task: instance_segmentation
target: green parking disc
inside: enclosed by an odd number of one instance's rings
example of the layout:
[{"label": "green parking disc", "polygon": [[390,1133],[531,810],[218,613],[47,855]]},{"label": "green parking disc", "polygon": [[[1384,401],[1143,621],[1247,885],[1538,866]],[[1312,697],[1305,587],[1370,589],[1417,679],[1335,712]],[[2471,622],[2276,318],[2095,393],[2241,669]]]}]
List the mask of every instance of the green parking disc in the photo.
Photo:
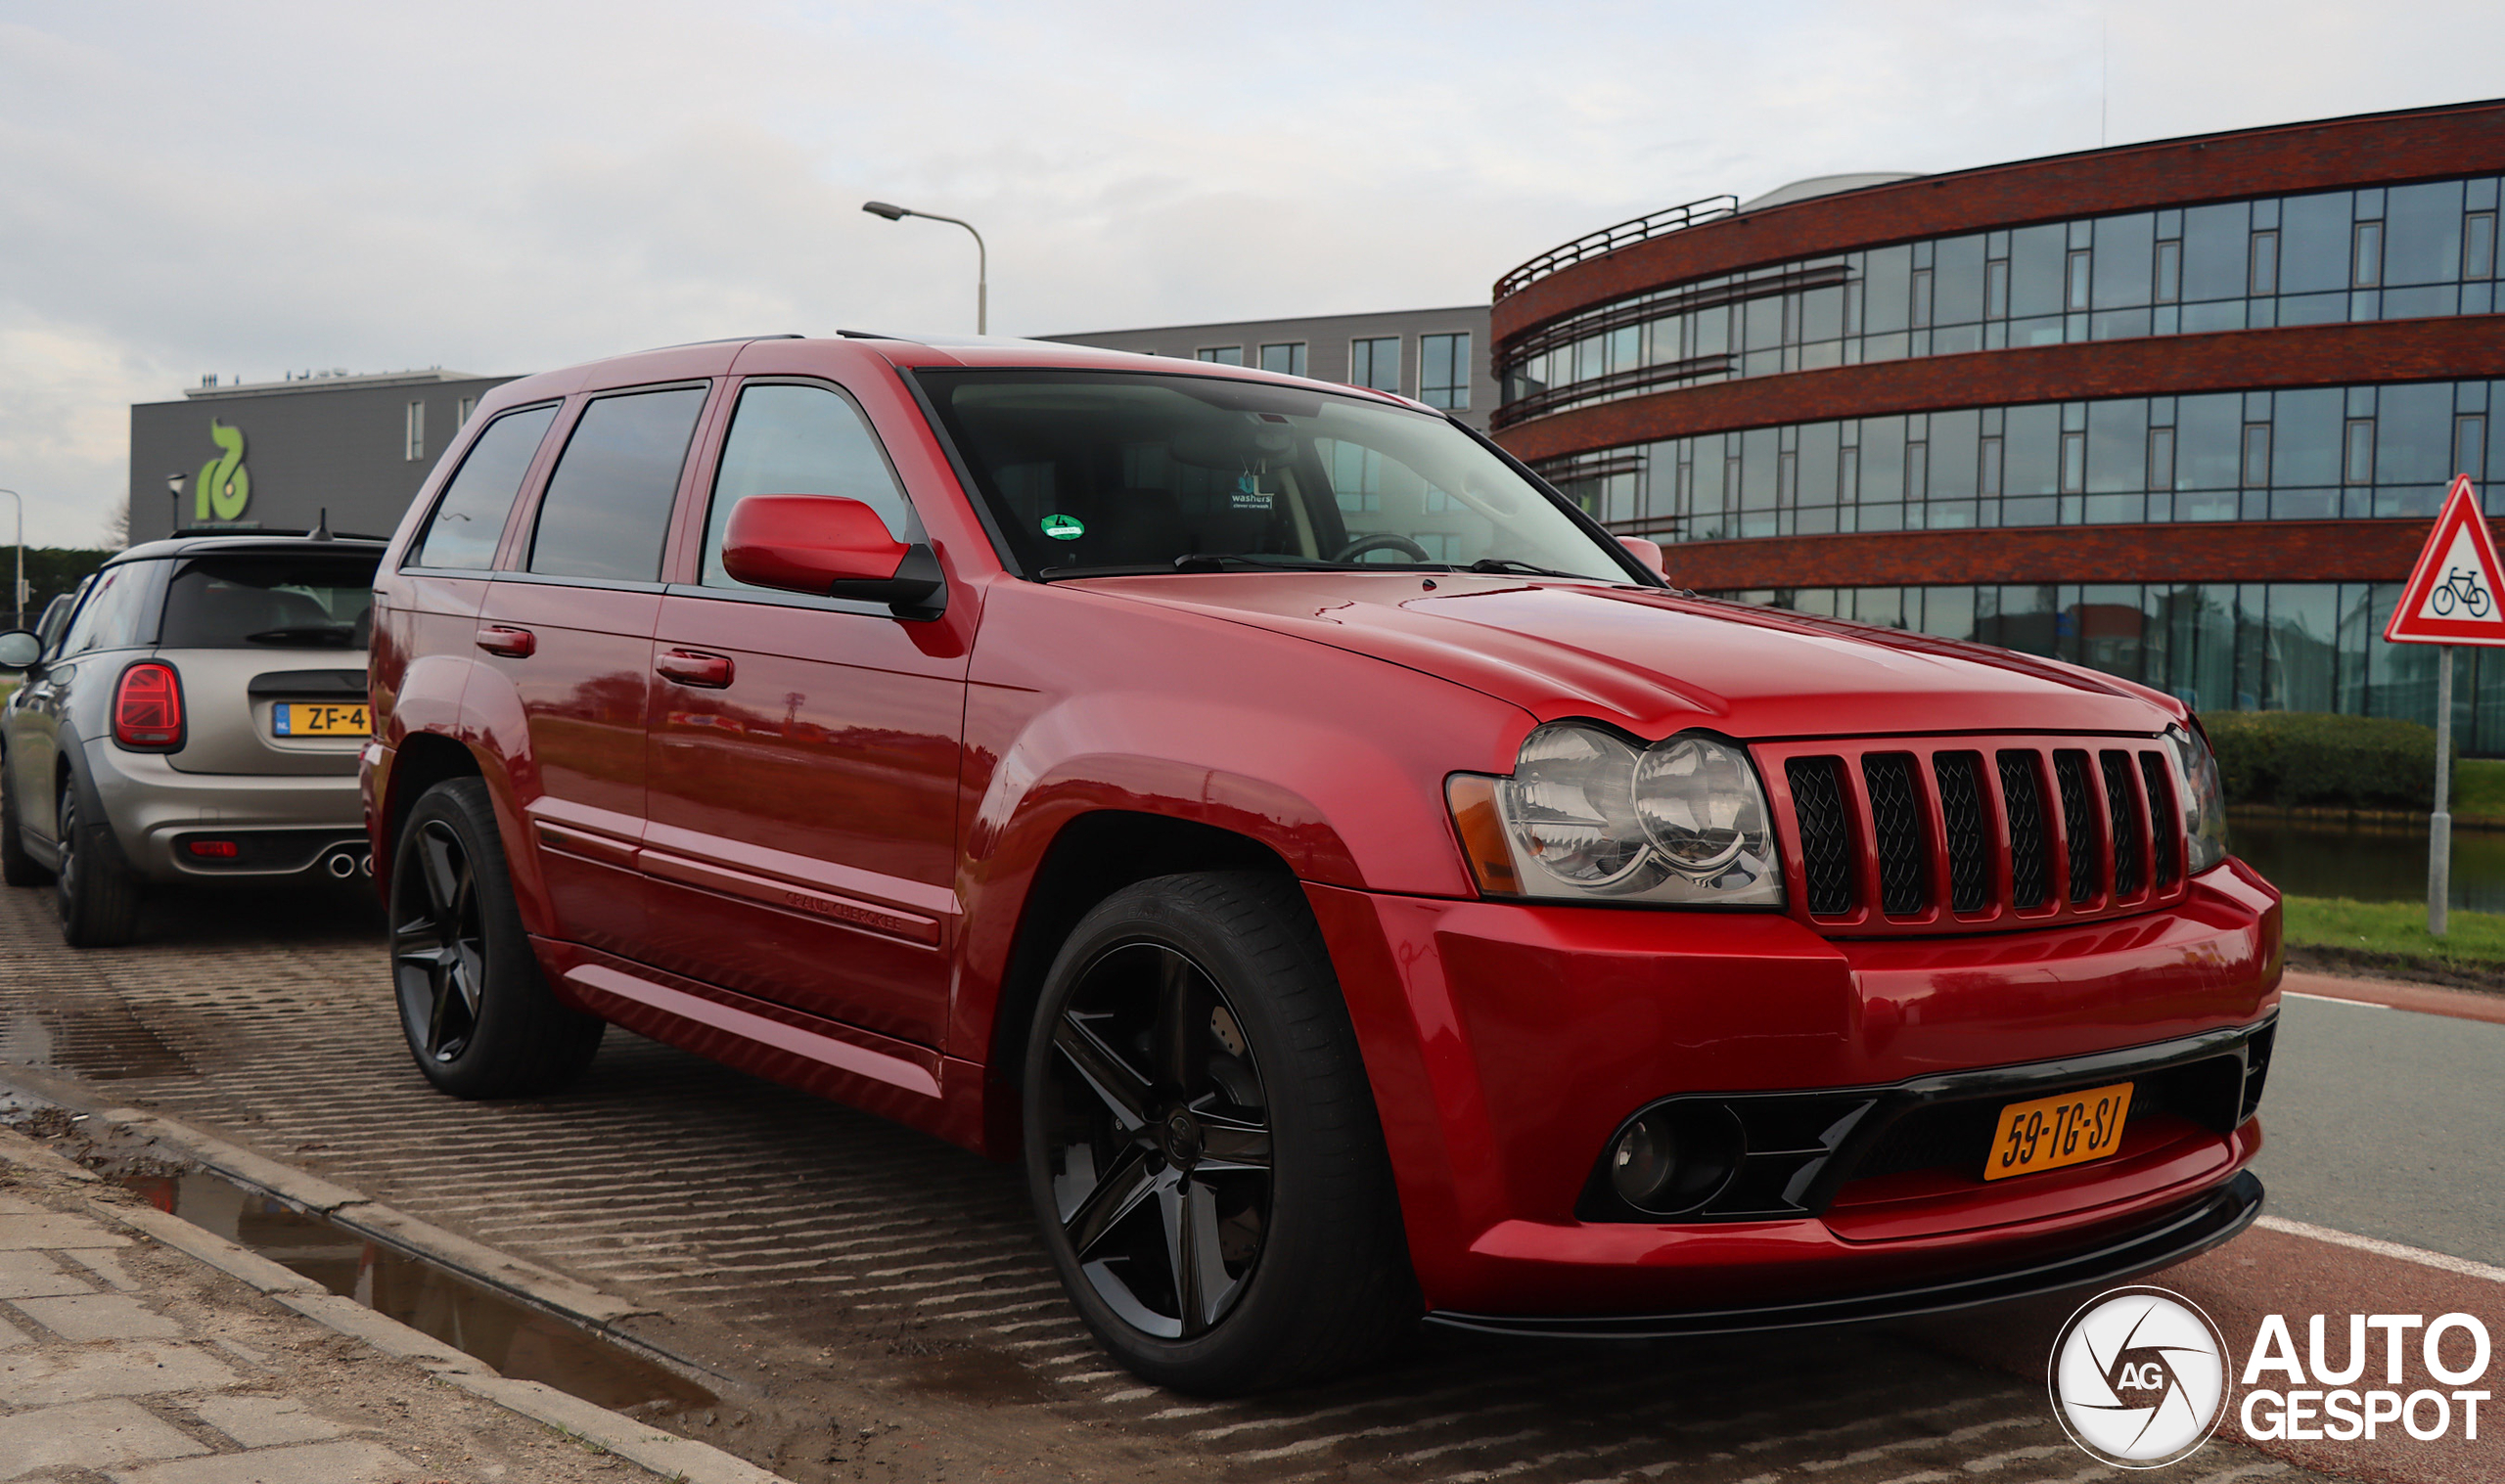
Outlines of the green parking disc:
[{"label": "green parking disc", "polygon": [[1043,534],[1053,539],[1067,541],[1079,539],[1086,532],[1083,523],[1074,517],[1058,514],[1043,517],[1039,524]]}]

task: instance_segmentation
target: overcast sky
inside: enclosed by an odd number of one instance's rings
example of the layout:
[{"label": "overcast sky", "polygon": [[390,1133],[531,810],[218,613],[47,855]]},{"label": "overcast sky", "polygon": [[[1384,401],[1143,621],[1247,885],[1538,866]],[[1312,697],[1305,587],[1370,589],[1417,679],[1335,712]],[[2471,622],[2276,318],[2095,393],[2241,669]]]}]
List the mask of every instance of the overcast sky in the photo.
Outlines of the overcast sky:
[{"label": "overcast sky", "polygon": [[1941,171],[2132,141],[2505,94],[2505,8],[2492,0],[1787,3],[1636,4],[1011,4],[469,3],[0,3],[0,486],[23,491],[31,545],[96,545],[126,493],[128,405],[173,398],[206,373],[257,382],[315,368],[521,373],[657,344],[755,332],[972,329],[973,244],[956,227],[862,215],[869,197],[972,219],[991,245],[993,330],[1013,336],[1483,301],[1497,273],[1559,241],[1665,204],[1847,170]]}]

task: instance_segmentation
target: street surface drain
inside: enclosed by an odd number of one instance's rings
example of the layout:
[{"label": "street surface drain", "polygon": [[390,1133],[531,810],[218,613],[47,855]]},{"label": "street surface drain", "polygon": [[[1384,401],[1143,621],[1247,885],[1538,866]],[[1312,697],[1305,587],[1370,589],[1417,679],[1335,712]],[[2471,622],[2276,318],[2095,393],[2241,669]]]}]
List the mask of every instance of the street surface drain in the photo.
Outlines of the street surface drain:
[{"label": "street surface drain", "polygon": [[584,1400],[651,1422],[716,1405],[715,1395],[574,1326],[270,1196],[200,1170],[173,1174],[126,1173],[117,1182],[156,1205],[480,1360],[507,1377],[541,1382]]}]

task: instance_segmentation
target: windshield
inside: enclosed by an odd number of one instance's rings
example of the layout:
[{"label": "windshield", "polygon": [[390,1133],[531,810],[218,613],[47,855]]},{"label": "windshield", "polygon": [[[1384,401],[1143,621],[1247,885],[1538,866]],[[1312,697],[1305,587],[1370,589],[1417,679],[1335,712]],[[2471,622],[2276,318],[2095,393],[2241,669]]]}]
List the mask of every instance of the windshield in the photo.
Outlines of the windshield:
[{"label": "windshield", "polygon": [[365,649],[377,554],[205,557],[186,563],[168,587],[159,644],[176,649],[251,648]]},{"label": "windshield", "polygon": [[1631,569],[1499,457],[1440,419],[1355,397],[1206,377],[1071,372],[926,370],[920,378],[1026,572],[1046,577],[1109,570],[1199,570],[1255,566],[1486,566],[1619,582],[1636,580]]}]

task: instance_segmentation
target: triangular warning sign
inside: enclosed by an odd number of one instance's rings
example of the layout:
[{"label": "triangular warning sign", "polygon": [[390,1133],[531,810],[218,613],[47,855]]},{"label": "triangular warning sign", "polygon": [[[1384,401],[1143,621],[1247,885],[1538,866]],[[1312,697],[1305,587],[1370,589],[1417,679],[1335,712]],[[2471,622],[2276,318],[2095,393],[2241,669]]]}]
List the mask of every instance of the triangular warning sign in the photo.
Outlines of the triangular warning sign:
[{"label": "triangular warning sign", "polygon": [[2505,647],[2505,598],[2499,598],[2498,578],[2505,570],[2480,510],[2470,477],[2466,474],[2457,477],[2384,633],[2387,642]]}]

